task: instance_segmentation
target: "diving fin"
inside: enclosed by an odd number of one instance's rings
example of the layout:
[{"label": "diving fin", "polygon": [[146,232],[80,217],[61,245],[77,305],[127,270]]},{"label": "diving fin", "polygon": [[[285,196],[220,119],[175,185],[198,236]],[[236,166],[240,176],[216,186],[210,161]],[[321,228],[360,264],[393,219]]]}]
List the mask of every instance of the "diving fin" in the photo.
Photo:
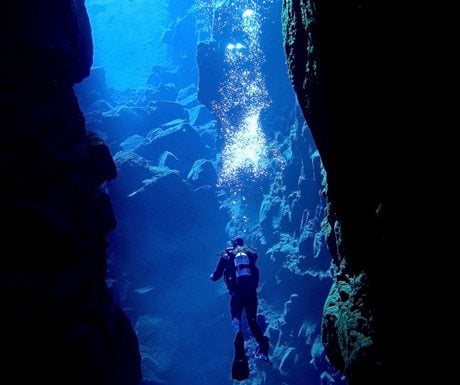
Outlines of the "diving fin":
[{"label": "diving fin", "polygon": [[241,381],[247,379],[249,376],[249,366],[244,347],[244,338],[242,332],[238,332],[235,338],[234,343],[235,351],[234,358],[232,366],[232,377],[234,380]]},{"label": "diving fin", "polygon": [[273,365],[269,358],[269,338],[265,336],[263,336],[263,338],[261,342],[257,348],[254,357],[257,359],[265,362],[271,365]]},{"label": "diving fin", "polygon": [[268,356],[268,355],[257,353],[259,354],[255,354],[254,357],[259,360],[267,363],[272,366],[273,366],[273,364]]}]

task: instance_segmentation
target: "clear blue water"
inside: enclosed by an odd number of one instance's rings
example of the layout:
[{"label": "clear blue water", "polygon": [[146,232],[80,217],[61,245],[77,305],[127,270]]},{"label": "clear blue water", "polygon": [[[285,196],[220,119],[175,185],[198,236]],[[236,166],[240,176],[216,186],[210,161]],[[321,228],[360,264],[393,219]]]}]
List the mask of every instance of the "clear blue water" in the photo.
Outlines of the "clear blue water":
[{"label": "clear blue water", "polygon": [[[271,341],[270,353],[274,367],[250,359],[251,376],[245,383],[271,385],[342,384],[345,380],[328,364],[320,340],[321,308],[331,283],[330,260],[321,230],[323,203],[319,196],[322,180],[321,163],[311,136],[298,108],[287,74],[281,36],[281,1],[105,0],[86,0],[92,28],[95,54],[92,75],[76,88],[89,130],[96,131],[109,146],[118,168],[118,178],[107,185],[119,226],[109,237],[110,248],[108,280],[117,301],[125,309],[138,335],[142,356],[144,384],[197,385],[231,384],[230,371],[233,354],[233,338],[229,310],[229,297],[223,282],[213,283],[208,279],[218,260],[216,253],[226,247],[230,238],[239,232],[258,251],[261,276],[259,313],[264,316]],[[256,349],[250,333],[245,333],[248,356]],[[200,42],[209,48],[208,55],[197,54]]]}]

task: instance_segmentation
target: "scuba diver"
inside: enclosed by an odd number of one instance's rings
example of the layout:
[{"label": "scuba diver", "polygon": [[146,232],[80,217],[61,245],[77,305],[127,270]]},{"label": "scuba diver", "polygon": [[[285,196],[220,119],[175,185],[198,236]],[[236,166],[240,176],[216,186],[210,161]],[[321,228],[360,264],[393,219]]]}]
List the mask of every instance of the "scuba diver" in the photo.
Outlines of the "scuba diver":
[{"label": "scuba diver", "polygon": [[264,361],[271,363],[268,357],[269,347],[269,338],[264,335],[257,321],[257,314],[258,302],[257,289],[259,281],[259,270],[256,265],[256,261],[258,257],[256,250],[246,246],[242,237],[238,235],[232,241],[232,246],[219,253],[220,258],[214,271],[210,276],[211,281],[217,281],[223,276],[231,297],[230,302],[230,311],[232,319],[232,324],[235,335],[234,339],[235,355],[232,367],[232,379],[241,380],[248,378],[249,374],[249,368],[247,359],[244,348],[244,337],[241,328],[241,319],[243,310],[245,310],[247,321],[252,334],[256,340],[258,344],[255,355],[255,357]]}]

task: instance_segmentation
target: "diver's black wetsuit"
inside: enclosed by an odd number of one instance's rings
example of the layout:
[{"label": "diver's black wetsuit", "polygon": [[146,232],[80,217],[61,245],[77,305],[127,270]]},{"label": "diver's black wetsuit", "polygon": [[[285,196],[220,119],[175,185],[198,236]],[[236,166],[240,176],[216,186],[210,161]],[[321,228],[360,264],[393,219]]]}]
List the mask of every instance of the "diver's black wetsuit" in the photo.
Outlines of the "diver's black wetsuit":
[{"label": "diver's black wetsuit", "polygon": [[259,271],[255,264],[258,256],[255,250],[245,246],[237,247],[231,248],[227,248],[220,258],[215,270],[211,275],[211,280],[216,281],[223,276],[231,295],[230,308],[232,319],[236,319],[241,322],[242,313],[245,309],[249,327],[256,340],[259,344],[266,343],[261,329],[257,321],[258,300],[257,291],[259,280]]}]

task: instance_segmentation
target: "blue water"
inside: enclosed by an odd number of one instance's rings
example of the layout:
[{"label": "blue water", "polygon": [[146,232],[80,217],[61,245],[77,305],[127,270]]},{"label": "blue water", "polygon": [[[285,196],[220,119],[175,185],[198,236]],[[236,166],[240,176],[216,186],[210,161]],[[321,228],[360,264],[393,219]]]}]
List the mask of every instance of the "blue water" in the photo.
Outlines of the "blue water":
[{"label": "blue water", "polygon": [[[344,384],[342,376],[329,365],[320,341],[320,327],[322,307],[332,281],[330,259],[321,230],[324,203],[319,196],[323,181],[321,161],[299,109],[288,78],[282,43],[280,1],[106,0],[87,0],[86,4],[91,21],[95,51],[92,75],[76,88],[88,129],[97,132],[108,145],[117,164],[118,178],[106,186],[112,200],[118,224],[110,236],[108,282],[118,303],[125,309],[138,335],[142,357],[144,384],[197,385],[232,384],[230,373],[233,350],[228,294],[223,282],[213,283],[208,278],[219,258],[215,253],[227,247],[232,235],[241,234],[258,252],[261,277],[259,312],[266,321],[273,367],[250,359],[250,379],[245,383],[273,385]],[[255,344],[249,333],[245,335],[248,355],[254,351]],[[204,48],[206,55],[196,54]]]}]

